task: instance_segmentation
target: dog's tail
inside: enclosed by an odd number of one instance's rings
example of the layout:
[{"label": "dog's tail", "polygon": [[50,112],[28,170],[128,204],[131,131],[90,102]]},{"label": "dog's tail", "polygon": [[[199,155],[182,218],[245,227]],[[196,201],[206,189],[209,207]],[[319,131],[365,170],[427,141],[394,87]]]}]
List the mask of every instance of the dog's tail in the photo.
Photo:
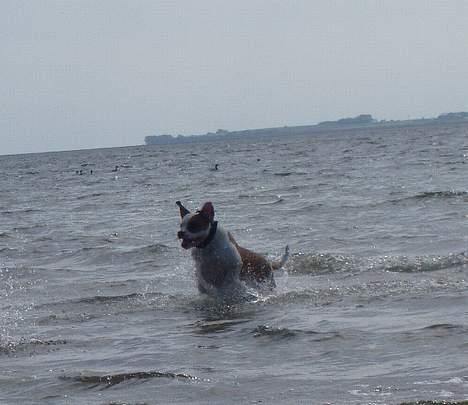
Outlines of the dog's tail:
[{"label": "dog's tail", "polygon": [[290,246],[286,245],[285,250],[285,252],[279,261],[272,262],[272,266],[273,270],[277,270],[284,266],[289,257],[289,247]]}]

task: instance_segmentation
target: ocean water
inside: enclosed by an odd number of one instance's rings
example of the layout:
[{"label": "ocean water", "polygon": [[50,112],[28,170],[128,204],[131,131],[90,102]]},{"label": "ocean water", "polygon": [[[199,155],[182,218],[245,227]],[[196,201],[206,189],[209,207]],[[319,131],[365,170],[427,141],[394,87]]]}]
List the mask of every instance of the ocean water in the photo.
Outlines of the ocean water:
[{"label": "ocean water", "polygon": [[[426,400],[454,402],[468,399],[468,126],[357,130],[254,142],[237,140],[226,143],[146,146],[0,157],[0,404],[7,404],[332,404],[396,404]],[[193,264],[189,252],[182,250],[176,237],[179,221],[176,199],[195,210],[205,201],[213,201],[218,221],[235,236],[240,244],[277,259],[289,243],[292,258],[276,276],[277,290],[249,301],[224,303],[201,296],[196,289]]]}]

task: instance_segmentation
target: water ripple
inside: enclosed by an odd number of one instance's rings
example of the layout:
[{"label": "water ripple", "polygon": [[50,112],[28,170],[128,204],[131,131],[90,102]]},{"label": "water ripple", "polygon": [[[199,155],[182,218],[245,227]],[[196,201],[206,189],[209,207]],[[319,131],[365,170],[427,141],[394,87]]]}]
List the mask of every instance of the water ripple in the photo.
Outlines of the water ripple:
[{"label": "water ripple", "polygon": [[95,375],[91,374],[83,374],[76,376],[61,376],[60,379],[67,381],[71,381],[86,384],[91,384],[93,388],[100,385],[104,385],[106,388],[111,387],[129,380],[144,380],[156,378],[165,378],[182,380],[210,382],[210,380],[201,378],[185,373],[178,373],[162,371],[136,371],[138,372],[133,372],[114,374]]}]

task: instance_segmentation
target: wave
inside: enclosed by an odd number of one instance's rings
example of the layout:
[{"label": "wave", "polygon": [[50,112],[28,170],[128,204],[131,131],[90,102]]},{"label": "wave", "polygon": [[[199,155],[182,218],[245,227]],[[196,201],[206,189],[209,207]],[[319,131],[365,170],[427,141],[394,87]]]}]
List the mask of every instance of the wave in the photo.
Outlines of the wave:
[{"label": "wave", "polygon": [[147,261],[154,261],[157,255],[163,255],[168,252],[171,248],[166,245],[157,243],[149,245],[130,248],[116,248],[109,246],[115,242],[111,237],[102,239],[105,244],[93,246],[87,246],[67,253],[63,256],[63,260],[72,261],[74,264],[89,265],[93,266],[114,263],[118,260],[119,264],[130,263],[133,265]]},{"label": "wave", "polygon": [[[34,306],[35,310],[42,311],[42,316],[36,319],[37,325],[77,324],[81,324],[106,316],[119,316],[125,314],[134,314],[149,311],[161,310],[164,311],[168,310],[183,311],[187,308],[196,307],[198,296],[188,295],[175,295],[160,293],[132,293],[121,295],[98,295],[73,299],[63,300],[39,304]],[[59,308],[60,312],[55,309]]]},{"label": "wave", "polygon": [[299,253],[293,255],[286,266],[288,273],[311,274],[317,274],[341,272],[356,270],[359,268],[359,263],[357,259],[351,256],[336,255],[324,253],[325,254],[309,254]]},{"label": "wave", "polygon": [[77,304],[92,304],[90,305],[99,304],[105,304],[110,305],[115,304],[121,302],[125,302],[144,299],[148,296],[148,294],[138,293],[133,293],[125,295],[105,296],[98,296],[98,295],[90,297],[81,298],[74,300],[68,301],[68,303]]},{"label": "wave", "polygon": [[444,199],[463,198],[468,198],[468,191],[463,191],[449,190],[447,191],[430,191],[418,193],[414,195],[395,199],[390,200],[389,202],[394,203],[404,202],[414,200],[418,201],[422,200],[437,199],[446,200]]},{"label": "wave", "polygon": [[284,201],[284,199],[278,194],[268,194],[262,195],[242,193],[237,197],[240,199],[250,199],[254,200],[254,203],[258,205],[271,205],[280,203]]},{"label": "wave", "polygon": [[284,202],[284,199],[278,196],[278,199],[274,200],[275,201],[261,202],[257,203],[257,205],[275,205]]},{"label": "wave", "polygon": [[262,300],[260,304],[267,305],[280,305],[294,303],[305,303],[309,306],[321,307],[329,305],[340,300],[345,296],[349,296],[358,292],[356,288],[349,289],[349,291],[344,288],[328,288],[326,289],[304,289],[285,292],[269,296]]},{"label": "wave", "polygon": [[427,272],[464,266],[468,264],[468,258],[466,253],[463,252],[458,254],[451,254],[443,256],[439,255],[415,256],[413,257],[401,256],[376,258],[377,260],[372,261],[372,267],[386,271],[395,272],[404,272],[408,273],[417,272]]},{"label": "wave", "polygon": [[276,172],[272,174],[276,175],[274,176],[285,177],[293,175],[306,175],[309,173],[303,172]]},{"label": "wave", "polygon": [[417,278],[413,280],[397,279],[384,279],[363,281],[359,277],[356,281],[350,280],[350,285],[344,286],[330,286],[327,282],[325,286],[314,288],[302,288],[284,292],[280,292],[265,298],[259,303],[266,306],[273,305],[273,306],[291,304],[291,303],[307,305],[309,307],[325,307],[339,303],[345,300],[349,300],[367,305],[371,302],[377,302],[398,297],[425,297],[436,292],[465,292],[468,286],[468,283],[463,279],[439,281],[435,282],[431,279],[421,278]]},{"label": "wave", "polygon": [[137,248],[132,250],[131,253],[143,254],[150,253],[152,254],[157,253],[162,253],[167,252],[170,248],[170,247],[164,244],[158,243],[154,244],[153,244]]},{"label": "wave", "polygon": [[32,224],[29,226],[17,226],[12,228],[13,231],[16,232],[24,232],[24,233],[32,231],[36,232],[36,230],[40,230],[45,228],[45,225],[39,224]]},{"label": "wave", "polygon": [[79,200],[88,199],[98,197],[105,195],[109,194],[108,193],[104,193],[96,192],[94,193],[77,196],[76,199]]},{"label": "wave", "polygon": [[382,271],[412,273],[417,272],[427,272],[440,270],[468,265],[468,256],[466,252],[444,255],[408,256],[362,257],[327,254],[305,254],[301,253],[293,255],[286,267],[288,273],[309,274],[320,274],[344,272]]},{"label": "wave", "polygon": [[91,388],[101,385],[104,385],[108,388],[126,381],[133,380],[144,380],[156,378],[164,378],[184,380],[195,381],[211,381],[185,373],[178,373],[162,371],[137,371],[133,372],[114,374],[105,374],[101,375],[97,374],[81,374],[77,376],[62,376],[58,378],[66,381],[70,381],[93,385]]},{"label": "wave", "polygon": [[422,401],[417,401],[403,402],[398,405],[468,405],[468,401],[462,400],[463,401],[459,401],[435,400],[420,400]]},{"label": "wave", "polygon": [[[143,257],[148,254],[155,254],[164,253],[168,251],[170,247],[166,245],[158,243],[153,244],[131,248],[126,248],[110,249],[106,246],[92,246],[84,247],[80,249],[75,253],[79,254],[84,253],[86,257],[91,253],[109,253],[113,255],[117,255],[126,256],[128,255],[133,256]],[[110,238],[105,238],[104,241],[110,243],[114,243],[114,240]]]},{"label": "wave", "polygon": [[459,200],[468,201],[468,191],[446,190],[448,191],[429,191],[417,193],[412,195],[399,197],[395,198],[384,199],[379,201],[375,201],[368,203],[353,205],[348,206],[351,208],[359,208],[366,207],[375,208],[389,204],[395,205],[402,204],[436,201]]},{"label": "wave", "polygon": [[107,306],[125,302],[126,304],[134,302],[138,303],[145,302],[149,304],[156,301],[167,301],[171,299],[175,299],[176,297],[160,293],[129,293],[131,294],[117,295],[98,295],[54,302],[52,302],[35,306],[38,308],[55,306],[74,305],[98,305],[103,304]]},{"label": "wave", "polygon": [[445,339],[456,336],[460,336],[464,337],[468,332],[468,327],[464,325],[459,324],[447,323],[441,323],[437,324],[434,324],[427,326],[421,328],[413,329],[403,332],[402,336],[405,342],[409,341],[418,342],[422,339],[426,340],[431,339]]},{"label": "wave", "polygon": [[464,335],[468,332],[468,328],[464,325],[449,323],[443,323],[439,324],[433,324],[418,330],[418,332],[428,333],[439,336],[458,334]]},{"label": "wave", "polygon": [[253,331],[253,336],[258,338],[259,337],[266,337],[276,339],[288,339],[300,336],[306,336],[311,337],[315,341],[323,341],[342,337],[339,333],[335,332],[318,332],[314,331],[285,328],[272,327],[265,325],[258,325]]},{"label": "wave", "polygon": [[20,252],[18,251],[20,250],[7,247],[4,247],[0,248],[0,253],[7,255],[17,253],[15,252]]},{"label": "wave", "polygon": [[33,338],[29,340],[22,338],[18,342],[12,341],[8,341],[0,343],[0,354],[4,354],[8,355],[15,354],[19,352],[23,352],[32,351],[39,347],[51,347],[68,344],[68,341],[62,339],[54,340],[45,340],[37,339]]},{"label": "wave", "polygon": [[14,215],[18,214],[18,215],[22,214],[35,213],[42,212],[40,209],[28,207],[29,208],[10,210],[2,210],[0,213],[4,215]]}]

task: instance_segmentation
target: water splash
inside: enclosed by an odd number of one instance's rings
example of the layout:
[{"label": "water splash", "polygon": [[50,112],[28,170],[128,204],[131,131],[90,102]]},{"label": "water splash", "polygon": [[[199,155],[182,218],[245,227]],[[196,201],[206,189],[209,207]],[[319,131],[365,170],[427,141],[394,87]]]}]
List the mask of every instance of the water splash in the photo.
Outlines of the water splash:
[{"label": "water splash", "polygon": [[346,273],[360,273],[366,271],[382,271],[412,273],[427,272],[459,267],[468,265],[468,256],[466,252],[443,255],[406,256],[359,257],[355,256],[335,255],[326,253],[312,254],[295,254],[287,267],[289,273],[307,274]]}]

